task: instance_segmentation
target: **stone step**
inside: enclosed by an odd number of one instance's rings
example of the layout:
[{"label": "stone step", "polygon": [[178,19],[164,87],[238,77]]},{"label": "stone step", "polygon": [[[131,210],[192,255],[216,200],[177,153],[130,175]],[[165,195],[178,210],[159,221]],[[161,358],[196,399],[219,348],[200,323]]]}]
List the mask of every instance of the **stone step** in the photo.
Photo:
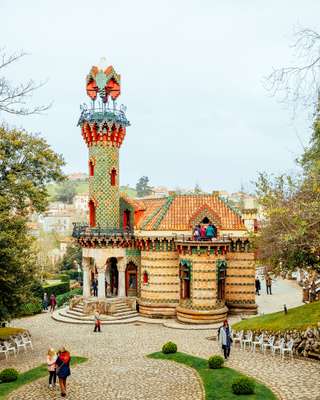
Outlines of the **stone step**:
[{"label": "stone step", "polygon": [[138,313],[136,311],[130,310],[129,311],[117,312],[112,313],[111,315],[115,317],[119,317],[133,315],[138,315]]},{"label": "stone step", "polygon": [[[73,320],[88,322],[94,324],[94,317],[91,315],[87,316],[83,315],[79,315],[71,312],[68,310],[60,310],[59,315],[65,318]],[[137,313],[132,313],[134,314],[112,316],[114,315],[102,316],[101,319],[101,323],[102,323],[109,321],[126,320],[137,317],[140,315]]]}]

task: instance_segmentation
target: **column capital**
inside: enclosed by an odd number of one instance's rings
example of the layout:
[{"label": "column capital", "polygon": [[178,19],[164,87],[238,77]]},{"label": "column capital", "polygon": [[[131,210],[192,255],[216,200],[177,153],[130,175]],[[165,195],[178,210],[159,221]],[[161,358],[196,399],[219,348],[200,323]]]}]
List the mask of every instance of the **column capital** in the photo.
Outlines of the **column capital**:
[{"label": "column capital", "polygon": [[106,268],[106,261],[104,257],[98,257],[96,258],[95,259],[95,264],[98,271],[99,272],[104,272]]},{"label": "column capital", "polygon": [[82,257],[82,266],[83,270],[89,270],[90,268],[90,257]]},{"label": "column capital", "polygon": [[117,261],[117,268],[119,272],[125,272],[127,264],[127,258],[125,257],[121,257],[123,258],[118,258]]}]

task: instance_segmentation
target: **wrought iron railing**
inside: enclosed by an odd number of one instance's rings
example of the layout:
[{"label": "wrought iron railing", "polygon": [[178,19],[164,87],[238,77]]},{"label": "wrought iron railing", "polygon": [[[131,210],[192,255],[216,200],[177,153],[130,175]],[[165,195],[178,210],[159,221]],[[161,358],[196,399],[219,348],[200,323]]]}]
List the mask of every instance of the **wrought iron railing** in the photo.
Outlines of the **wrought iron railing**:
[{"label": "wrought iron railing", "polygon": [[87,121],[92,122],[96,121],[111,120],[120,124],[126,126],[130,125],[130,123],[126,117],[125,112],[125,108],[121,106],[118,110],[116,107],[100,106],[102,107],[92,107],[89,110],[85,104],[80,106],[81,112],[80,118],[77,125],[81,125],[82,122]]},{"label": "wrought iron railing", "polygon": [[73,228],[72,236],[77,239],[82,238],[101,238],[105,237],[109,238],[113,237],[118,238],[131,238],[133,235],[133,230],[129,228],[121,229],[123,228],[114,228],[102,227],[98,225],[94,227],[89,226],[88,224],[82,223],[73,223],[74,227]]},{"label": "wrought iron railing", "polygon": [[225,243],[229,243],[231,239],[230,237],[225,235],[213,238],[214,239],[205,237],[203,238],[200,237],[197,241],[194,236],[190,234],[175,234],[174,237],[175,241],[182,242],[196,242],[200,244],[202,243],[204,244],[213,243],[211,244],[217,243],[221,243],[221,242]]}]

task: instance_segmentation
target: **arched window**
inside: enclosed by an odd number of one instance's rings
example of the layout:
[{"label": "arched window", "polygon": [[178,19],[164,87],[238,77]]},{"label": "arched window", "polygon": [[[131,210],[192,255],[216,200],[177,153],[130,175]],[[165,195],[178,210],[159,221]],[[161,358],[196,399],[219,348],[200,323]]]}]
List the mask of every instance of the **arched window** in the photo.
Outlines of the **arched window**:
[{"label": "arched window", "polygon": [[89,163],[89,176],[94,176],[94,164],[92,160],[90,160]]},{"label": "arched window", "polygon": [[217,262],[218,274],[218,284],[217,299],[220,300],[224,300],[225,298],[225,289],[226,271],[227,265],[226,261],[220,260]]},{"label": "arched window", "polygon": [[123,216],[123,228],[124,230],[128,228],[130,228],[130,217],[131,215],[130,210],[126,209],[125,211],[124,209]]},{"label": "arched window", "polygon": [[144,271],[143,276],[143,282],[144,284],[148,284],[149,278],[147,271]]},{"label": "arched window", "polygon": [[186,264],[182,263],[181,265],[180,263],[180,298],[183,299],[190,299],[190,267]]},{"label": "arched window", "polygon": [[94,200],[90,200],[88,204],[89,210],[89,223],[91,227],[94,227],[96,224],[96,218],[95,205],[93,201]]},{"label": "arched window", "polygon": [[111,179],[111,186],[115,186],[116,184],[116,180],[117,172],[115,168],[113,168],[110,175]]}]

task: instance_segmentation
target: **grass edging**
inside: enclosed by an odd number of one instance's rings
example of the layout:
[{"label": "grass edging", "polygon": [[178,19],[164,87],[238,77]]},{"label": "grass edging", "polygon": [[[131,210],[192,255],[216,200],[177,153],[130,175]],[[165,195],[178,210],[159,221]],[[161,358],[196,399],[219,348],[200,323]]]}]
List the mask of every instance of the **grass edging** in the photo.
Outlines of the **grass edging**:
[{"label": "grass edging", "polygon": [[[48,370],[46,364],[42,364],[39,366],[24,372],[20,374],[17,380],[9,383],[0,383],[0,400],[5,400],[8,395],[13,391],[18,389],[22,386],[30,383],[36,380],[44,377],[48,375]],[[87,358],[83,357],[71,356],[71,366],[74,367],[77,365],[87,361]]]},{"label": "grass edging", "polygon": [[178,352],[173,354],[164,354],[161,352],[155,352],[147,356],[151,358],[174,361],[183,364],[196,370],[200,377],[204,388],[206,400],[239,400],[237,399],[246,400],[276,400],[277,398],[273,392],[266,386],[253,378],[255,381],[256,387],[255,394],[251,395],[244,395],[238,396],[233,393],[231,387],[233,381],[237,378],[245,375],[231,368],[225,367],[218,369],[209,369],[207,360],[201,358]]}]

